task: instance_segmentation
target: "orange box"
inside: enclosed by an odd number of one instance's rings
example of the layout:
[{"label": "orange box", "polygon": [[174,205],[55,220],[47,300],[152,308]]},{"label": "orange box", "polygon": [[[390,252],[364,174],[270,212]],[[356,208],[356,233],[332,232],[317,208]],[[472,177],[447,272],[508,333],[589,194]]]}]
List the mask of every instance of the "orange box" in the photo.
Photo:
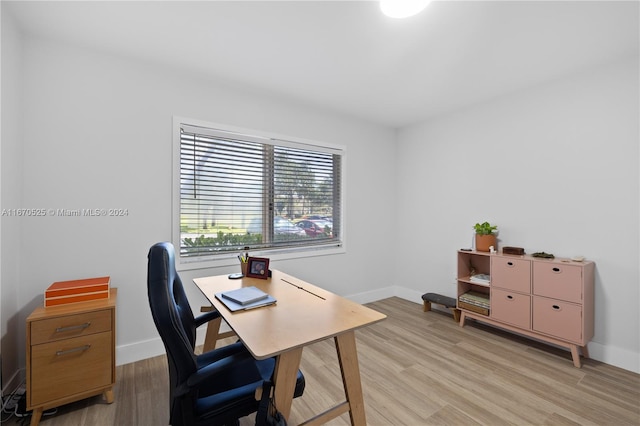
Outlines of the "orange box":
[{"label": "orange box", "polygon": [[110,287],[110,276],[68,281],[55,282],[49,286],[45,292],[44,305],[46,307],[54,306],[71,303],[100,299],[108,299]]}]

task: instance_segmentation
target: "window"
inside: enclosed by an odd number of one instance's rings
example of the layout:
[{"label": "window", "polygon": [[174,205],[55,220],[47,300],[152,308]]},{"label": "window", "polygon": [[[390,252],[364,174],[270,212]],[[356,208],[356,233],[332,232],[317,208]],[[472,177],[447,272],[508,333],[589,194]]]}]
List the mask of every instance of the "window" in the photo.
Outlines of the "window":
[{"label": "window", "polygon": [[306,142],[251,135],[247,133],[193,124],[177,119],[175,127],[179,169],[179,182],[173,182],[179,193],[178,213],[174,226],[180,230],[174,233],[179,240],[181,264],[235,257],[247,247],[252,251],[295,252],[335,248],[342,245],[341,215],[342,211],[342,172],[344,149]]}]

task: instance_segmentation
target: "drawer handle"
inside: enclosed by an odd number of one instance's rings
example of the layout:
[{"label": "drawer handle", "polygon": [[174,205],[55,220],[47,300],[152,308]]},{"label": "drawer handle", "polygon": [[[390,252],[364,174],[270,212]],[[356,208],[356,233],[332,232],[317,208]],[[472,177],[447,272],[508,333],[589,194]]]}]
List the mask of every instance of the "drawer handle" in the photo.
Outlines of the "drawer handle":
[{"label": "drawer handle", "polygon": [[513,266],[513,262],[509,261],[508,263],[507,261],[507,265],[510,267],[511,267]]},{"label": "drawer handle", "polygon": [[86,345],[66,350],[61,350],[56,352],[56,356],[60,356],[72,353],[89,350],[88,349],[92,346],[88,344]]},{"label": "drawer handle", "polygon": [[508,295],[505,297],[509,300],[513,300],[513,296],[512,295]]},{"label": "drawer handle", "polygon": [[552,271],[556,273],[560,273],[561,272],[560,268],[556,267],[555,267],[551,269],[553,270]]},{"label": "drawer handle", "polygon": [[562,308],[558,305],[552,305],[552,309],[556,311],[560,311],[561,309]]},{"label": "drawer handle", "polygon": [[86,323],[78,325],[63,327],[57,327],[55,331],[56,333],[69,331],[76,330],[81,330],[86,328],[90,326],[91,324],[90,322],[86,322]]}]

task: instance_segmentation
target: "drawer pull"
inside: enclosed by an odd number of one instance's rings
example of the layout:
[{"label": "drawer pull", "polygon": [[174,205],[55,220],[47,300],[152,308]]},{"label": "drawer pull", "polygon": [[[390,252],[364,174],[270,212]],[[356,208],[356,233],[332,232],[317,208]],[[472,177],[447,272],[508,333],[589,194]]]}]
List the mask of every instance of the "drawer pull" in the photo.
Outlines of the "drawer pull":
[{"label": "drawer pull", "polygon": [[60,356],[72,353],[89,350],[88,349],[92,346],[88,344],[86,345],[66,350],[61,350],[56,352],[56,356]]},{"label": "drawer pull", "polygon": [[505,297],[509,300],[513,300],[513,296],[512,295],[508,295]]},{"label": "drawer pull", "polygon": [[559,305],[552,305],[552,309],[558,311],[562,310],[561,309]]},{"label": "drawer pull", "polygon": [[81,330],[86,328],[90,326],[91,325],[90,321],[82,324],[78,325],[64,327],[60,327],[56,328],[55,333],[64,332],[75,330]]},{"label": "drawer pull", "polygon": [[507,265],[510,267],[512,267],[514,265],[513,262],[509,261],[508,263],[507,261]]},{"label": "drawer pull", "polygon": [[561,272],[560,268],[556,267],[552,268],[552,271],[556,273],[557,273]]}]

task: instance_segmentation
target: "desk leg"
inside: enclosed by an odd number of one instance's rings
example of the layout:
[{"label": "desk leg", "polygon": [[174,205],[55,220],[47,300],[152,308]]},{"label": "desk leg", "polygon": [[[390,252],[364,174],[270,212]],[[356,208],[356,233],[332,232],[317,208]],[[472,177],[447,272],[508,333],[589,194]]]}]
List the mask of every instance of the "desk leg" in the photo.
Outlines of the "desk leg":
[{"label": "desk leg", "polygon": [[366,420],[364,403],[357,353],[355,335],[354,330],[337,336],[335,338],[337,350],[347,402],[349,403],[351,424],[366,426]]},{"label": "desk leg", "polygon": [[220,317],[210,321],[207,325],[207,329],[204,342],[203,349],[203,353],[205,353],[215,349],[216,343],[219,338],[219,329],[221,324],[222,318]]},{"label": "desk leg", "polygon": [[302,347],[300,347],[283,353],[277,356],[274,374],[275,389],[274,394],[275,403],[277,410],[281,412],[284,417],[288,420],[290,414],[294,391],[302,354]]}]

